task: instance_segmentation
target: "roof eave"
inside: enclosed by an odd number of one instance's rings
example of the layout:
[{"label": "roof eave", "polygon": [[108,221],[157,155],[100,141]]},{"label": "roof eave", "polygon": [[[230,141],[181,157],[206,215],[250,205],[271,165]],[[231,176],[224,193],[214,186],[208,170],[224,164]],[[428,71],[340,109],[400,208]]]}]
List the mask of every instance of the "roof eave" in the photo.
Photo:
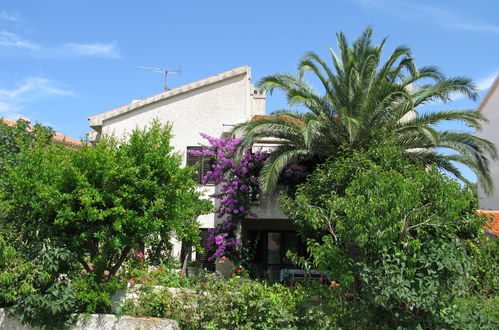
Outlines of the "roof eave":
[{"label": "roof eave", "polygon": [[116,117],[135,110],[144,106],[161,101],[168,98],[186,93],[230,78],[249,73],[251,69],[247,66],[242,66],[226,72],[179,87],[161,93],[147,98],[112,110],[104,113],[89,117],[88,116],[89,126],[98,131],[101,129],[103,121]]}]

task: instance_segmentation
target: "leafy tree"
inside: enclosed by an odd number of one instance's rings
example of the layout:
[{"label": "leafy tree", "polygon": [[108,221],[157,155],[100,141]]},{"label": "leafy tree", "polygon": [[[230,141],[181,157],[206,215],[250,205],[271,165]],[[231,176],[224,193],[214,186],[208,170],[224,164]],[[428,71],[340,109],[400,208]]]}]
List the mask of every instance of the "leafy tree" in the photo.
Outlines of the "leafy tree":
[{"label": "leafy tree", "polygon": [[[416,67],[410,48],[399,46],[382,62],[386,39],[376,46],[372,41],[372,29],[368,28],[350,45],[342,32],[337,34],[339,54],[330,49],[332,66],[314,52],[307,53],[298,63],[298,73],[294,75],[284,73],[267,76],[261,79],[259,86],[272,92],[277,88],[285,93],[290,106],[303,106],[307,112],[279,111],[272,115],[244,123],[235,128],[234,133],[243,136],[242,150],[263,138],[279,138],[279,144],[262,170],[260,180],[264,192],[268,192],[275,186],[284,167],[292,161],[305,161],[313,164],[322,163],[330,156],[338,153],[339,147],[345,144],[352,148],[362,148],[371,144],[374,138],[378,138],[380,129],[395,132],[396,144],[405,151],[404,155],[417,164],[426,165],[433,164],[451,173],[464,182],[469,183],[462,175],[455,162],[463,164],[473,170],[478,176],[486,191],[493,191],[487,155],[496,158],[497,153],[493,143],[470,134],[451,130],[436,130],[435,125],[445,121],[461,121],[478,130],[484,119],[479,112],[466,110],[418,113],[421,106],[439,101],[448,102],[455,93],[462,94],[474,101],[477,97],[476,88],[470,79],[461,77],[446,78],[435,66]],[[311,73],[320,84],[322,92],[315,90],[312,85],[303,79],[305,73]],[[437,148],[447,148],[456,152],[450,155],[442,153]]]},{"label": "leafy tree", "polygon": [[39,326],[43,329],[60,329],[68,326],[76,320],[71,314],[75,312],[77,303],[74,292],[71,287],[69,278],[67,274],[70,270],[72,256],[67,250],[58,248],[41,251],[37,257],[28,260],[11,245],[7,245],[0,235],[0,307],[9,307],[8,312],[9,314],[18,316],[22,323]]},{"label": "leafy tree", "polygon": [[15,165],[17,156],[18,156],[22,149],[26,149],[35,144],[48,144],[51,140],[53,133],[54,133],[51,128],[36,124],[32,127],[29,127],[29,123],[23,120],[18,120],[13,126],[9,126],[7,123],[0,119],[0,173],[4,173],[6,167]]},{"label": "leafy tree", "polygon": [[24,247],[39,251],[47,247],[66,249],[72,253],[87,272],[94,272],[97,281],[106,281],[116,273],[131,249],[140,245],[149,247],[150,256],[157,259],[164,257],[171,238],[176,237],[196,244],[199,239],[196,217],[212,208],[207,200],[201,200],[192,177],[192,168],[181,168],[181,156],[174,153],[170,143],[170,128],[155,123],[149,130],[134,130],[127,142],[106,138],[94,146],[85,146],[76,151],[56,145],[38,146],[25,150],[19,155],[17,167],[7,168],[7,189],[2,192],[2,208],[7,211],[6,221],[19,229]]},{"label": "leafy tree", "polygon": [[483,238],[482,229],[485,220],[475,214],[477,202],[472,193],[462,189],[458,182],[450,180],[433,167],[424,170],[405,159],[401,150],[388,143],[384,143],[364,150],[346,149],[340,156],[325,163],[313,172],[306,183],[299,186],[294,199],[288,197],[283,200],[283,211],[298,225],[301,235],[305,237],[313,266],[329,272],[334,280],[342,284],[344,294],[352,304],[358,306],[366,327],[379,326],[391,328],[406,327],[441,328],[465,326],[472,320],[478,320],[470,312],[456,311],[455,302],[457,297],[469,294],[474,280],[471,274],[479,255],[475,250]]}]

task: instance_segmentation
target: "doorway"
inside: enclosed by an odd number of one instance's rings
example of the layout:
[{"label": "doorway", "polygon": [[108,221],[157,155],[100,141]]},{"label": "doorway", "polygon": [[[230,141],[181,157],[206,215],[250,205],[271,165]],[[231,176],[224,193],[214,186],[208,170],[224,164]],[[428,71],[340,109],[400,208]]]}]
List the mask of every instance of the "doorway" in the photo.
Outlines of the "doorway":
[{"label": "doorway", "polygon": [[270,280],[272,282],[279,282],[281,275],[281,270],[286,269],[292,269],[297,268],[287,256],[288,251],[293,252],[300,256],[304,256],[306,251],[305,245],[301,240],[296,231],[290,230],[251,230],[247,232],[249,244],[253,244],[254,248],[253,255],[253,262],[251,272],[253,276]]}]

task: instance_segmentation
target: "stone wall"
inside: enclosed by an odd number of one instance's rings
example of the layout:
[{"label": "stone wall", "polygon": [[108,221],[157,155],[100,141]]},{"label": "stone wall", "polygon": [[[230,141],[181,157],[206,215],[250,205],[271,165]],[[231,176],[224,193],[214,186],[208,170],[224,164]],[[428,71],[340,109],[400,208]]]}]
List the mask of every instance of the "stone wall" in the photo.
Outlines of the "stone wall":
[{"label": "stone wall", "polygon": [[[92,314],[88,316],[82,316],[76,324],[69,329],[75,330],[95,330],[99,329],[114,330],[156,330],[163,329],[170,330],[175,330],[179,329],[177,322],[173,320],[154,318],[136,318],[127,316],[119,317],[119,318],[114,315],[104,314]],[[37,330],[40,329],[23,325],[18,319],[7,316],[6,309],[0,309],[0,330]]]}]

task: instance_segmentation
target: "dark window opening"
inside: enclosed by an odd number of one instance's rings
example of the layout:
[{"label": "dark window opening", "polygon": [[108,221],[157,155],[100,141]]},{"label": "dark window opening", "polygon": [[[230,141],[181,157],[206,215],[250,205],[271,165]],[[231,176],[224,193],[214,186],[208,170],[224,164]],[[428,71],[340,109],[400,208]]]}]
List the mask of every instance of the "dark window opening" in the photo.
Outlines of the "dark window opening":
[{"label": "dark window opening", "polygon": [[[192,167],[197,170],[193,176],[193,180],[198,183],[202,184],[204,175],[206,177],[207,172],[212,170],[212,166],[214,163],[213,157],[205,156],[193,155],[188,151],[201,151],[203,147],[187,147],[187,166]],[[205,183],[209,184],[213,184],[213,180],[209,180]]]},{"label": "dark window opening", "polygon": [[301,239],[295,231],[283,230],[251,230],[246,233],[247,244],[256,243],[250,272],[253,277],[261,278],[265,278],[276,282],[280,280],[280,273],[282,269],[294,269],[298,267],[287,257],[287,252],[291,251],[295,253],[299,256],[306,256],[306,245]]},{"label": "dark window opening", "polygon": [[[187,267],[196,267],[213,271],[215,270],[214,262],[209,260],[208,259],[212,251],[208,248],[208,244],[210,233],[207,229],[200,229],[199,235],[201,236],[200,245],[203,250],[195,248],[194,250],[192,243],[182,240],[180,259],[181,263],[187,262]],[[193,261],[193,252],[195,252],[195,258]]]},{"label": "dark window opening", "polygon": [[200,264],[202,268],[213,271],[215,269],[213,261],[209,261],[208,259],[211,254],[210,252],[212,252],[208,247],[208,240],[210,236],[210,232],[206,229],[201,229],[200,233],[201,239],[201,247],[204,248],[202,252],[198,250],[196,252],[196,261]]}]

